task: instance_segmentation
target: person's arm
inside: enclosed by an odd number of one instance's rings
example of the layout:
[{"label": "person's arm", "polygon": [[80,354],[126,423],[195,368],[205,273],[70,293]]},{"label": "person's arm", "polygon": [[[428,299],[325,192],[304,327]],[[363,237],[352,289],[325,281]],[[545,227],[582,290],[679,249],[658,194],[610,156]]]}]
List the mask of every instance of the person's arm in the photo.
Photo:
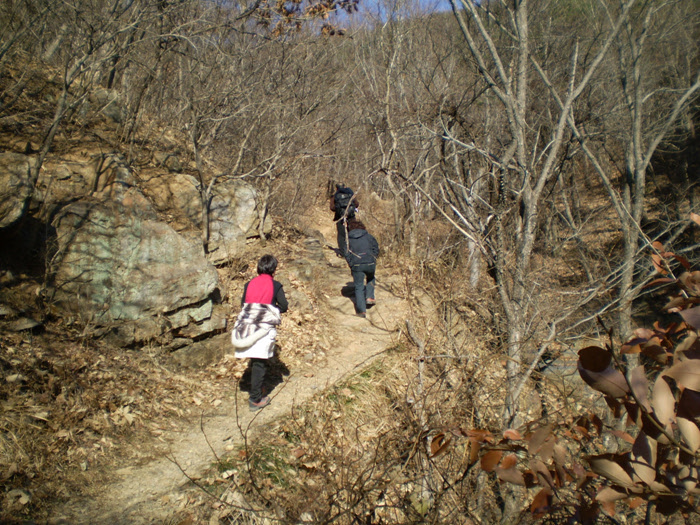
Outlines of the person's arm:
[{"label": "person's arm", "polygon": [[355,240],[348,235],[345,256],[344,254],[348,266],[352,267],[352,261],[354,263],[356,246],[355,245]]},{"label": "person's arm", "polygon": [[241,307],[245,304],[245,300],[247,292],[247,290],[249,282],[245,284],[243,292],[241,299]]},{"label": "person's arm", "polygon": [[378,258],[379,252],[379,247],[378,243],[374,237],[370,236],[371,237],[370,242],[370,252],[376,260]]},{"label": "person's arm", "polygon": [[288,302],[281,283],[274,281],[274,290],[273,305],[279,309],[281,313],[285,313],[288,309]]}]

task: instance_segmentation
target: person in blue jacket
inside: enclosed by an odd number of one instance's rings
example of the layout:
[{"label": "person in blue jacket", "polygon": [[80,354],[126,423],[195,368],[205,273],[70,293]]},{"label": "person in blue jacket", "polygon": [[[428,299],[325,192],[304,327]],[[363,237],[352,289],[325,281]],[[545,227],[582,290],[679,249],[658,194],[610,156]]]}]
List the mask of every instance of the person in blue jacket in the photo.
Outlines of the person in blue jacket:
[{"label": "person in blue jacket", "polygon": [[379,246],[377,240],[367,232],[365,225],[357,219],[349,219],[348,224],[348,246],[345,258],[351,270],[355,289],[355,298],[356,316],[365,317],[367,306],[375,305],[375,281],[376,261],[379,254]]}]

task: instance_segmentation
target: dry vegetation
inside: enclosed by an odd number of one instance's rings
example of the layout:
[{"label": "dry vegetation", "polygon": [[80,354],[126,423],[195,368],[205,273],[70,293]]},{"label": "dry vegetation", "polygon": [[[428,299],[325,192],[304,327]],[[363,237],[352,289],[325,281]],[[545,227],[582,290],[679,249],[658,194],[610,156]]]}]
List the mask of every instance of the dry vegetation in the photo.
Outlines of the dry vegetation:
[{"label": "dry vegetation", "polygon": [[[420,341],[403,334],[402,342],[363,372],[299,408],[291,417],[248,436],[248,440],[183,492],[172,496],[173,522],[264,523],[271,519],[284,522],[351,523],[363,520],[373,523],[474,523],[498,520],[500,487],[481,470],[473,429],[498,429],[501,423],[505,366],[488,293],[475,294],[460,280],[447,277],[466,272],[460,258],[423,262],[402,257],[386,261],[383,271],[404,276],[406,294],[420,281],[439,302],[439,320],[417,310],[412,318]],[[78,328],[50,322],[43,333],[2,334],[3,358],[2,475],[9,488],[3,506],[6,518],[43,517],[54,501],[80,493],[98,493],[107,481],[104,472],[129,460],[144,461],[168,450],[158,436],[178,421],[193,421],[204,407],[214,407],[235,394],[235,381],[242,376],[245,365],[230,357],[200,370],[178,370],[157,346],[124,352],[84,337]],[[569,377],[535,374],[535,383],[524,392],[524,418],[540,426],[552,420],[581,427],[576,417],[591,408],[590,395]],[[280,338],[292,365],[302,361],[307,348],[329,348],[319,325],[323,310],[302,314],[294,311]],[[246,259],[254,260],[261,251],[275,251],[283,265],[303,254],[299,231],[284,228],[264,246],[252,244]],[[220,271],[225,299],[235,302],[252,269],[241,260]],[[291,286],[317,304],[318,289],[308,282],[294,281]],[[450,231],[425,227],[435,244],[450,245]],[[581,456],[581,445],[573,441],[570,457]],[[518,518],[522,524],[534,519],[526,508]],[[586,431],[603,436],[596,424],[589,423]],[[319,222],[326,212],[321,208],[310,214]],[[561,493],[561,500],[575,500],[576,493]],[[419,343],[425,343],[425,359],[420,360]],[[36,285],[23,284],[22,290],[31,292]],[[532,500],[537,489],[521,496]],[[541,272],[551,268],[543,261]]]},{"label": "dry vegetation", "polygon": [[[368,369],[303,406],[289,418],[250,436],[245,448],[235,450],[187,492],[173,496],[173,522],[188,517],[198,522],[218,515],[220,522],[261,521],[267,516],[345,523],[369,514],[390,524],[420,519],[428,514],[456,520],[486,506],[483,498],[464,509],[462,502],[473,492],[476,474],[469,466],[468,443],[463,432],[475,426],[497,424],[503,394],[499,385],[504,367],[478,316],[470,308],[452,315],[452,336],[448,339],[445,327],[418,310],[411,319],[418,333],[426,337],[428,358],[423,369],[413,340],[406,338]],[[98,494],[107,483],[106,472],[125,464],[144,462],[168,451],[167,443],[159,438],[167,430],[195,420],[203,409],[213,409],[234,394],[246,364],[229,357],[200,370],[176,368],[163,349],[153,345],[135,350],[117,349],[84,336],[83,329],[53,321],[37,332],[2,333],[2,429],[2,476],[7,488],[2,517],[41,519],[57,501],[77,495]],[[321,309],[310,313],[292,312],[279,339],[290,367],[300,364],[309,348],[323,349],[338,342],[327,341],[320,328]],[[298,231],[283,230],[265,246],[250,245],[249,259],[254,260],[258,252],[274,250],[283,265],[301,255]],[[240,262],[221,269],[224,296],[235,302],[252,269]],[[446,271],[411,263],[411,269],[387,260],[382,272],[405,273],[406,288],[395,292],[404,294],[413,289],[412,281],[433,282],[432,272]],[[308,296],[315,305],[319,290],[307,282],[292,281],[293,289]],[[428,459],[430,445],[444,438],[452,442],[450,452]],[[455,284],[452,304],[466,292]],[[422,499],[440,497],[439,507]],[[35,290],[26,283],[14,292]],[[16,296],[17,305],[28,296]],[[477,342],[470,334],[480,333]]]},{"label": "dry vegetation", "polygon": [[[29,0],[4,4],[0,62],[0,143],[6,150],[31,152],[49,174],[57,157],[105,149],[122,154],[133,171],[146,175],[156,168],[153,151],[177,151],[187,172],[206,185],[226,173],[253,181],[279,226],[266,246],[250,245],[246,255],[219,270],[223,299],[234,305],[261,251],[273,251],[284,265],[304,253],[299,241],[327,219],[326,189],[340,178],[358,190],[364,219],[384,250],[383,270],[402,277],[401,295],[423,287],[434,299],[438,312],[411,312],[415,338],[403,333],[399,343],[369,368],[256,434],[173,501],[173,523],[472,523],[548,521],[639,522],[645,510],[639,502],[603,513],[595,501],[594,475],[583,467],[568,472],[529,462],[539,457],[532,441],[561,445],[567,459],[630,448],[603,401],[574,376],[575,351],[596,339],[596,315],[622,331],[639,313],[653,313],[664,292],[648,295],[648,311],[638,309],[643,287],[656,270],[644,253],[657,238],[697,259],[696,234],[686,215],[696,207],[697,99],[692,96],[664,129],[680,94],[692,94],[697,57],[697,2],[677,3],[668,14],[624,17],[625,38],[614,38],[601,13],[576,13],[563,1],[544,16],[533,6],[528,60],[541,60],[550,84],[533,67],[521,80],[493,70],[487,83],[473,62],[487,47],[469,47],[451,15],[418,20],[403,16],[356,31],[349,40],[327,40],[303,32],[278,40],[299,11],[323,16],[328,5],[298,3],[293,13],[265,2],[251,21],[237,12],[209,11],[197,0],[165,3],[133,2],[126,18],[87,10],[64,26]],[[39,331],[11,332],[12,316],[3,318],[0,360],[0,477],[4,490],[0,520],[43,519],[55,500],[102,489],[108,467],[161,454],[163,431],[232,396],[246,364],[227,358],[200,370],[179,370],[159,346],[122,350],[88,337],[89,329],[49,317]],[[309,300],[311,311],[293,312],[280,340],[293,364],[302,362],[309,347],[325,353],[335,345],[323,332],[320,293],[310,280],[290,280],[290,286]],[[38,293],[46,260],[19,261],[3,278],[2,302],[18,311],[42,307]],[[607,56],[568,114],[561,110],[571,56],[580,59],[579,80],[606,37],[615,41],[617,57]],[[497,32],[518,20],[505,4],[487,14],[503,21],[489,26],[497,55],[517,63],[519,49],[511,39],[523,27]],[[514,490],[497,479],[518,479],[516,468],[560,481],[556,501],[537,486]],[[123,121],[106,120],[94,98],[106,86],[124,98]],[[639,79],[645,105],[634,107],[621,79]],[[669,158],[633,149],[658,138]],[[477,239],[478,282],[471,286],[471,239]],[[495,96],[499,84],[522,88],[525,107],[515,95]],[[526,380],[519,401],[506,397],[523,376]],[[35,217],[45,221],[47,209],[34,202]],[[504,423],[504,413],[515,406],[518,415]],[[642,141],[631,135],[633,124],[640,125]],[[68,80],[77,57],[85,62]],[[515,161],[509,146],[522,142]],[[338,7],[354,10],[355,2],[339,2]],[[513,455],[487,455],[500,447]],[[153,35],[132,30],[147,26]],[[572,488],[577,475],[587,480]]]},{"label": "dry vegetation", "polygon": [[[7,329],[14,319],[4,318],[0,335],[0,368],[4,379],[0,387],[2,405],[0,445],[0,477],[7,486],[1,518],[40,517],[58,500],[77,494],[97,493],[106,482],[104,473],[116,465],[144,461],[167,452],[167,444],[158,438],[165,430],[178,427],[177,421],[192,421],[205,409],[213,409],[236,394],[238,381],[245,371],[246,363],[229,356],[203,369],[182,369],[175,365],[165,349],[156,345],[130,350],[117,348],[85,336],[83,327],[67,326],[60,320],[51,321],[36,331],[14,332]],[[318,317],[290,311],[289,322],[279,342],[285,347],[285,360],[289,366],[295,366],[303,360],[306,349],[322,346]],[[233,302],[239,295],[251,269],[236,272],[232,264],[225,282]],[[266,249],[276,249],[283,261],[295,248],[282,238]],[[6,287],[2,299],[7,305],[8,294],[14,293],[15,303],[27,302],[27,295],[19,295],[18,288]],[[28,286],[23,288],[32,292],[38,284]]]},{"label": "dry vegetation", "polygon": [[[463,523],[465,524],[498,522],[500,488],[485,472],[487,459],[478,461],[488,448],[481,450],[477,442],[481,436],[479,428],[496,428],[503,400],[502,384],[503,366],[492,351],[468,348],[460,359],[440,353],[448,341],[435,334],[423,362],[409,337],[360,373],[335,386],[294,411],[293,415],[249,436],[246,444],[235,448],[181,496],[184,507],[179,517],[190,516],[197,522],[216,520],[220,523],[265,523],[270,520],[285,523]],[[575,415],[586,413],[592,403],[586,392],[559,377],[540,377],[540,385],[529,402],[534,429],[548,421],[562,421],[584,432],[596,433],[594,421],[585,429]],[[582,442],[570,441],[567,452],[573,458],[583,453]],[[525,508],[518,518],[519,523],[535,522],[538,517]],[[553,524],[566,519],[564,507],[546,518]],[[561,491],[560,498],[572,504],[577,498],[575,490]],[[539,490],[534,488],[524,497],[531,499]],[[463,325],[466,330],[477,331],[477,326]],[[494,374],[488,363],[501,372]]]}]

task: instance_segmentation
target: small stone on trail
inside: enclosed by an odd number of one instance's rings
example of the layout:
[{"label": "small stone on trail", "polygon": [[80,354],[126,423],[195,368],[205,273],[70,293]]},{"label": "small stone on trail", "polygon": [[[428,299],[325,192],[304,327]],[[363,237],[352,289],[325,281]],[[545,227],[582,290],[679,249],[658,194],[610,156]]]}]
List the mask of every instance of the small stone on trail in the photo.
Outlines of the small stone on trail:
[{"label": "small stone on trail", "polygon": [[41,326],[41,323],[33,319],[29,318],[23,317],[11,323],[8,328],[12,331],[17,332],[31,330],[35,329],[37,327]]}]

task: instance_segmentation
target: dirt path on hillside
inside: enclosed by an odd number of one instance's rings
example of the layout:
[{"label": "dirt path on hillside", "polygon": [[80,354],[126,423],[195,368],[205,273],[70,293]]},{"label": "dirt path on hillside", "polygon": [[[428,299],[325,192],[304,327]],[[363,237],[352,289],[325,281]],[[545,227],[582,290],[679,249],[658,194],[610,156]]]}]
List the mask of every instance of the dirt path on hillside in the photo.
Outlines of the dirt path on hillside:
[{"label": "dirt path on hillside", "polygon": [[161,436],[168,444],[170,453],[157,455],[145,463],[124,465],[113,474],[116,481],[104,487],[98,498],[75,500],[54,512],[50,523],[91,524],[101,523],[120,524],[160,523],[175,512],[178,492],[189,483],[189,478],[197,479],[220,457],[232,449],[258,428],[288,415],[294,406],[299,405],[345,377],[360,370],[372,360],[397,342],[398,330],[408,316],[408,302],[392,294],[390,290],[400,283],[391,283],[391,277],[378,276],[377,305],[368,311],[367,320],[355,316],[353,302],[346,296],[351,284],[349,272],[344,260],[337,257],[318,239],[307,239],[307,257],[325,267],[322,280],[313,284],[321,289],[326,302],[320,305],[320,314],[335,345],[327,354],[324,364],[310,373],[308,369],[290,372],[271,394],[273,399],[271,405],[256,413],[248,411],[246,393],[239,392],[217,407],[202,414],[201,419],[193,420]]}]

